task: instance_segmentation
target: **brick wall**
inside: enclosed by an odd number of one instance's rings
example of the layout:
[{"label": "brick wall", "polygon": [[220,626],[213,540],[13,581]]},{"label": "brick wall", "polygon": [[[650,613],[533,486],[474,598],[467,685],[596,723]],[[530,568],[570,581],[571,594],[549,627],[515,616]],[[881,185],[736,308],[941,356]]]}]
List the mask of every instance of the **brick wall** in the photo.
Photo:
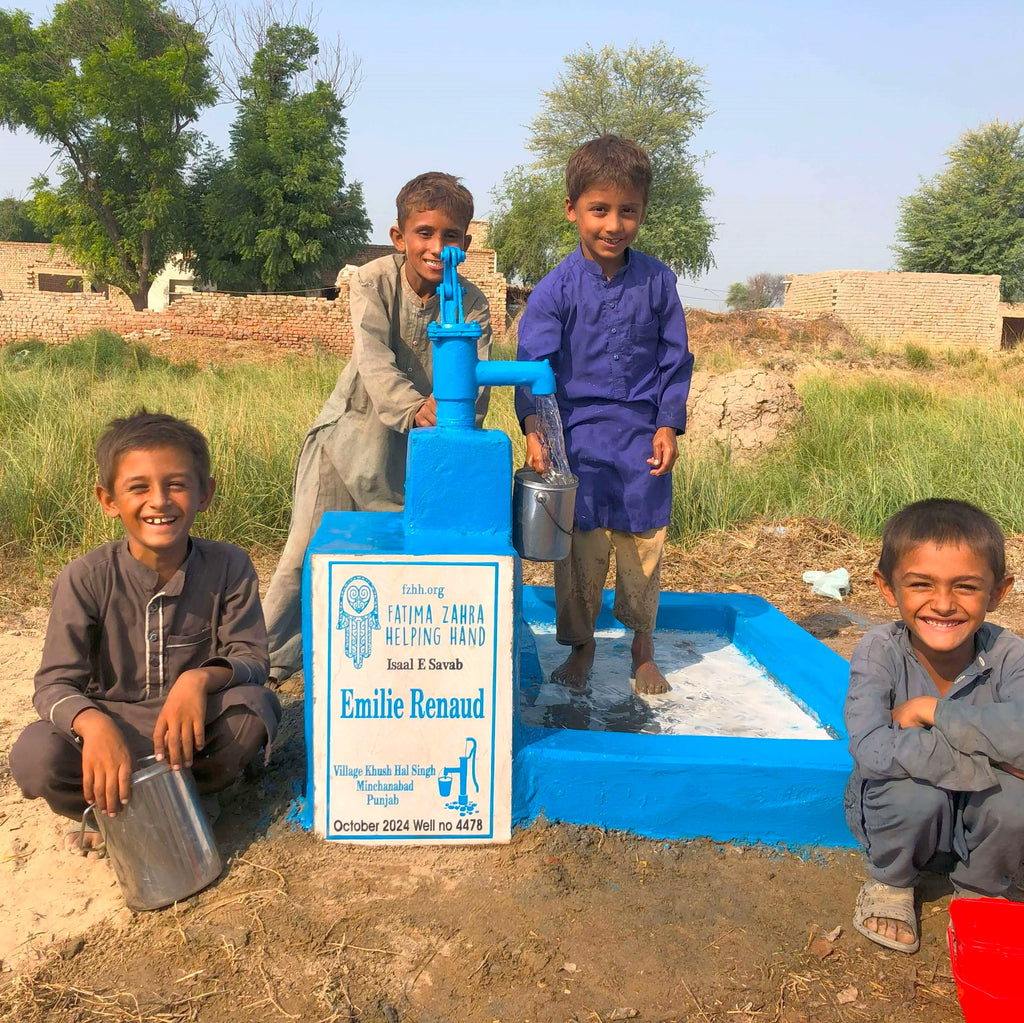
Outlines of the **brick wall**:
[{"label": "brick wall", "polygon": [[485,221],[471,221],[468,233],[474,238],[466,254],[466,259],[460,270],[464,276],[480,287],[489,302],[493,333],[496,341],[504,341],[506,334],[506,297],[507,283],[504,275],[497,271],[495,250],[486,247],[489,233],[489,223]]},{"label": "brick wall", "polygon": [[[0,343],[35,338],[52,343],[65,343],[101,327],[126,335],[146,331],[183,335],[234,339],[303,352],[318,346],[345,356],[351,351],[353,336],[348,300],[348,284],[343,276],[338,280],[339,292],[336,300],[288,295],[258,295],[240,296],[200,293],[184,296],[162,311],[135,312],[126,294],[112,287],[109,298],[99,294],[45,294],[35,289],[34,273],[46,267],[46,272],[74,271],[75,267],[45,244],[0,243]],[[493,250],[471,250],[472,262],[467,258],[463,274],[479,285],[489,299],[495,339],[505,337],[505,278],[496,272]],[[390,246],[383,246],[381,253],[394,251]]]},{"label": "brick wall", "polygon": [[788,283],[783,307],[786,312],[834,313],[851,329],[870,342],[928,345],[946,347],[968,347],[997,350],[1001,345],[1003,316],[999,301],[1000,276],[854,271],[831,271],[823,273],[793,276]]},{"label": "brick wall", "polygon": [[36,281],[38,273],[73,276],[82,276],[82,270],[67,257],[62,249],[49,243],[0,242],[0,292],[5,296],[36,291]]},{"label": "brick wall", "polygon": [[346,292],[345,302],[295,296],[234,296],[201,293],[185,296],[165,310],[136,312],[124,293],[111,288],[111,299],[89,294],[59,295],[40,293],[6,294],[0,304],[0,342],[37,338],[52,343],[66,343],[93,330],[102,327],[126,335],[142,331],[157,331],[170,334],[243,340],[308,353],[316,344],[345,356],[351,351],[352,331]]}]

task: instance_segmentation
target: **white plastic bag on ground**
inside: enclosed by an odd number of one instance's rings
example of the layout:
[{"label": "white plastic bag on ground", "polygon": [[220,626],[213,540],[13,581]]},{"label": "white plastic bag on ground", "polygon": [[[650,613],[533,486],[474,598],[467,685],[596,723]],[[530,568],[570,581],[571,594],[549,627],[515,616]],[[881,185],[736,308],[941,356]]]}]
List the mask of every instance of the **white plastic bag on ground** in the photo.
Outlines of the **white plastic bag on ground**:
[{"label": "white plastic bag on ground", "polygon": [[844,567],[830,572],[816,571],[804,572],[802,578],[804,582],[812,584],[812,593],[817,595],[826,596],[840,601],[844,595],[851,593],[849,573]]}]

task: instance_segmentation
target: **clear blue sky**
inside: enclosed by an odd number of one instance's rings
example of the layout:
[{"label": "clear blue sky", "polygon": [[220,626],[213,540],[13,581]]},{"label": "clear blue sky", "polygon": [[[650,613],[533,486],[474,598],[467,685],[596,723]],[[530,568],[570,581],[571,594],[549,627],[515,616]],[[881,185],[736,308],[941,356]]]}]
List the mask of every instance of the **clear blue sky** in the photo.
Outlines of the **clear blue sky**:
[{"label": "clear blue sky", "polygon": [[[713,250],[717,265],[706,277],[679,285],[687,304],[719,309],[728,284],[760,271],[794,273],[843,268],[890,270],[898,200],[942,168],[945,153],[963,132],[988,121],[1024,119],[1024,4],[1017,2],[889,2],[768,4],[731,0],[700,4],[671,0],[487,3],[460,1],[420,6],[401,1],[338,5],[320,15],[320,35],[339,34],[362,62],[363,84],[350,105],[347,174],[363,183],[375,241],[384,242],[394,217],[394,195],[405,180],[425,169],[443,169],[461,175],[476,197],[478,213],[487,214],[491,190],[512,166],[528,160],[526,126],[539,110],[540,94],[561,74],[563,56],[586,45],[666,42],[678,55],[705,67],[710,115],[694,147],[709,154],[702,175],[714,192],[708,211],[719,227]],[[31,179],[51,163],[48,150],[32,138],[0,130],[0,195],[25,194]],[[233,110],[224,105],[210,112],[200,125],[219,144],[224,145]],[[21,0],[36,21],[47,18],[52,4]]]}]

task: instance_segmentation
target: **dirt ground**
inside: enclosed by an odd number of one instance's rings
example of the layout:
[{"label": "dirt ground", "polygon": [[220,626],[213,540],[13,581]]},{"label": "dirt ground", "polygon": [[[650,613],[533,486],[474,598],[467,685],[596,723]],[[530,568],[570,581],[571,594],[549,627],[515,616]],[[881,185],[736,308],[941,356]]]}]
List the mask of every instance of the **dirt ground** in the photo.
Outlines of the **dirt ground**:
[{"label": "dirt ground", "polygon": [[[949,885],[937,877],[921,888],[922,950],[913,958],[880,949],[853,931],[849,919],[864,872],[860,857],[847,849],[792,850],[711,842],[654,841],[625,834],[540,821],[516,831],[509,846],[374,848],[330,844],[293,828],[285,818],[304,769],[301,678],[290,679],[280,693],[286,714],[273,760],[259,780],[228,795],[215,832],[226,868],[218,882],[183,905],[139,915],[126,908],[107,860],[72,858],[56,849],[67,823],[20,797],[7,768],[7,754],[20,729],[35,716],[29,703],[45,625],[49,573],[8,559],[0,567],[0,954],[0,1020],[196,1023],[298,1020],[322,1023],[491,1023],[605,1023],[631,1019],[677,1023],[844,1023],[881,1020],[904,1023],[951,1023],[960,1019],[945,940]],[[869,626],[889,618],[869,578],[878,549],[827,522],[802,519],[754,523],[666,554],[665,589],[753,592],[769,600],[845,657]],[[694,317],[695,349],[729,349],[788,371],[828,350],[859,358],[857,344],[829,320],[768,330],[753,313],[746,318]],[[811,595],[803,570],[848,568],[854,591],[842,603]],[[1024,592],[1013,591],[993,620],[1019,631],[1024,627]],[[1010,540],[1010,568],[1024,575],[1024,536]],[[527,565],[526,582],[548,583],[549,569]],[[256,558],[261,578],[268,581],[274,557]]]}]

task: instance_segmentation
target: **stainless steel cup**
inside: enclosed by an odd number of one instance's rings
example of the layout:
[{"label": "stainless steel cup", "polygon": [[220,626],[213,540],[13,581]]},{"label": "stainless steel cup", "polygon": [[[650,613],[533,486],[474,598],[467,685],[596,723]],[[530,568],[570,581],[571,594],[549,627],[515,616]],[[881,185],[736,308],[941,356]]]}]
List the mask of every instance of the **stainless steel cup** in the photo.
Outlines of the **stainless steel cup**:
[{"label": "stainless steel cup", "polygon": [[576,489],[578,482],[575,475],[569,483],[555,483],[547,481],[532,469],[522,468],[515,472],[513,494],[513,546],[522,558],[535,561],[558,561],[568,556],[573,528]]},{"label": "stainless steel cup", "polygon": [[156,909],[184,899],[210,884],[221,872],[221,861],[209,824],[203,812],[191,771],[185,768],[174,772],[166,762],[151,756],[143,759],[131,778],[131,796],[128,805],[114,817],[98,814],[90,806],[83,817],[83,830],[88,815],[92,813],[105,843],[127,905],[134,910]]}]

